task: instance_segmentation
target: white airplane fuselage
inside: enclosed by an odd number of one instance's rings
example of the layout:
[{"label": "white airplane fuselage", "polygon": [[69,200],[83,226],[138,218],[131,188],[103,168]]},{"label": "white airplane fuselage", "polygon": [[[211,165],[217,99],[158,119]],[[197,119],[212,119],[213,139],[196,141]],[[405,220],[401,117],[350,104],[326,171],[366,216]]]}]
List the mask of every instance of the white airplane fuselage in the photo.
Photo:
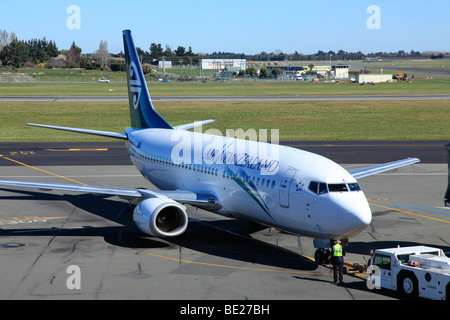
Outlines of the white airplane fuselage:
[{"label": "white airplane fuselage", "polygon": [[[364,193],[359,188],[353,176],[335,162],[316,154],[284,146],[185,131],[179,131],[171,129],[127,129],[129,155],[136,167],[146,179],[162,190],[187,190],[196,192],[207,191],[216,195],[221,207],[210,211],[226,216],[247,219],[294,234],[323,239],[348,238],[357,234],[370,224],[372,215]],[[322,189],[318,192],[311,191],[311,182],[322,183]],[[339,191],[328,190],[329,183],[338,187]],[[348,183],[358,187],[351,192]]]}]

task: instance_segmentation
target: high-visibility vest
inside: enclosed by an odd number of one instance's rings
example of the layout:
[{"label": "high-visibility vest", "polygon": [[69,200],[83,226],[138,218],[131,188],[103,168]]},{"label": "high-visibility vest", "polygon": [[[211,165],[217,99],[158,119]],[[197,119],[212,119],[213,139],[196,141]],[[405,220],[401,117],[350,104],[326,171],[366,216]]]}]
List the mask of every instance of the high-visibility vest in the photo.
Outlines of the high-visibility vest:
[{"label": "high-visibility vest", "polygon": [[333,247],[333,256],[336,257],[341,257],[343,256],[342,247],[340,244],[335,244]]}]

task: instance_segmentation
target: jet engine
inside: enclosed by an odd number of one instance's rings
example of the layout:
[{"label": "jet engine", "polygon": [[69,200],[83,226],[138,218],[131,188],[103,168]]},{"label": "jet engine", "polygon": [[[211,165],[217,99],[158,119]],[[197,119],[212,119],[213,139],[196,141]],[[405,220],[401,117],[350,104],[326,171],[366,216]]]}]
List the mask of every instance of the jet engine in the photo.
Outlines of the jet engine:
[{"label": "jet engine", "polygon": [[134,210],[133,215],[133,219],[137,227],[143,232],[150,235],[158,237],[175,237],[184,233],[187,227],[188,221],[188,217],[186,211],[186,207],[172,200],[165,200],[158,198],[149,198],[139,203]]}]

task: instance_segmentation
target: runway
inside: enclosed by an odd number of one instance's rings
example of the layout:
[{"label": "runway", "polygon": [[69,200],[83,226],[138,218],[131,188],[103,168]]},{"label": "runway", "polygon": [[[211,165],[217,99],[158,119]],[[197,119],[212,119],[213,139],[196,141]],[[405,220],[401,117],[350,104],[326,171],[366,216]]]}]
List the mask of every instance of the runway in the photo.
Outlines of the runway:
[{"label": "runway", "polygon": [[[105,299],[126,300],[130,299],[209,300],[389,300],[402,298],[397,294],[382,290],[369,290],[366,285],[366,275],[355,273],[345,276],[343,287],[332,284],[332,272],[327,266],[317,266],[310,258],[315,254],[311,239],[302,238],[303,254],[298,254],[296,237],[271,229],[260,228],[247,222],[223,217],[188,207],[190,222],[187,233],[179,239],[159,239],[144,236],[136,230],[131,219],[133,207],[120,198],[72,194],[58,192],[0,189],[0,271],[0,300],[20,299]],[[364,262],[371,248],[424,244],[450,250],[450,210],[443,208],[443,196],[447,181],[447,163],[436,159],[435,163],[422,163],[359,180],[371,206],[374,219],[368,228],[352,239],[347,250],[346,260]],[[122,162],[119,149],[114,151],[118,156],[118,164],[113,164],[113,156],[99,157],[108,163],[97,160],[88,165],[80,165],[81,160],[107,151],[94,151],[106,145],[80,144],[78,151],[67,151],[75,145],[57,144],[43,146],[27,154],[1,145],[0,174],[3,179],[65,183],[82,183],[94,185],[153,188],[131,165]],[[70,287],[71,266],[79,266],[81,289]],[[347,154],[345,167],[350,169],[366,165],[359,162],[359,156]],[[381,146],[366,150],[374,160],[379,159],[379,151],[388,151],[390,146]],[[52,152],[58,153],[59,162],[51,162]],[[61,163],[69,158],[73,158],[70,166]],[[346,149],[341,146],[335,147],[334,152]],[[62,149],[59,151],[40,151],[45,149]]]},{"label": "runway", "polygon": [[[406,95],[296,95],[264,96],[152,96],[152,101],[169,102],[198,102],[217,101],[215,102],[228,101],[232,102],[241,101],[270,101],[274,102],[283,101],[338,101],[406,101],[429,100],[450,100],[450,94],[410,94]],[[128,96],[0,96],[0,102],[128,102]]]}]

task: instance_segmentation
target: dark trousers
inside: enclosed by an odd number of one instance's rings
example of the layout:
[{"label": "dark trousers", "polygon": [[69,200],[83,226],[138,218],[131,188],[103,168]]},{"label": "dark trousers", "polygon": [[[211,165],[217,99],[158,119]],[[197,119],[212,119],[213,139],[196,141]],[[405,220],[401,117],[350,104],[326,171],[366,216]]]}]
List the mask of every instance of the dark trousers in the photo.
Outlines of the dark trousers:
[{"label": "dark trousers", "polygon": [[337,282],[338,280],[338,272],[339,274],[339,282],[342,283],[343,281],[343,262],[336,262],[333,264],[334,278],[334,282]]}]

